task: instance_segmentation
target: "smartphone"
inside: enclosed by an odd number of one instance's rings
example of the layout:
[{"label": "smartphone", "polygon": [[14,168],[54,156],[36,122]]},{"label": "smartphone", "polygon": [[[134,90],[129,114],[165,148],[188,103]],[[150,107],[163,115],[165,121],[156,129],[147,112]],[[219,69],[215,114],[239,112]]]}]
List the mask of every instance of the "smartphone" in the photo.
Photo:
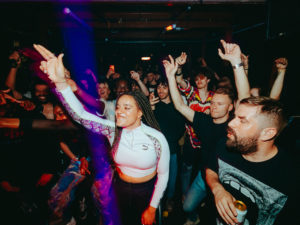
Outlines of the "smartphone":
[{"label": "smartphone", "polygon": [[115,66],[114,65],[110,65],[109,68],[111,70],[114,72],[115,72]]}]

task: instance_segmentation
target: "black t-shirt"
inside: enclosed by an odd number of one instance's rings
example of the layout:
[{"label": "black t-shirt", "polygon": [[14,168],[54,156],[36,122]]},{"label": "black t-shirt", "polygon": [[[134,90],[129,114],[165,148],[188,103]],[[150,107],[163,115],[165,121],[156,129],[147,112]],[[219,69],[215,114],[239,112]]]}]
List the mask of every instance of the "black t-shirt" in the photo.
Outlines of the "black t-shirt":
[{"label": "black t-shirt", "polygon": [[247,208],[247,213],[246,218],[250,225],[257,224],[257,225],[290,224],[300,224],[297,214],[299,201],[299,177],[299,168],[285,150],[278,148],[278,153],[272,158],[263,162],[251,162],[244,159],[240,153],[226,148],[226,139],[224,138],[216,144],[215,161],[210,161],[209,168],[213,170],[217,173],[222,184],[227,191],[231,193],[236,200],[240,200],[246,204]]},{"label": "black t-shirt", "polygon": [[154,113],[157,121],[163,134],[164,134],[168,142],[170,150],[170,153],[173,154],[177,152],[178,146],[178,141],[182,136],[184,132],[185,127],[184,126],[185,120],[183,116],[176,110],[173,104],[173,103],[166,104],[166,103],[160,101],[160,102],[156,104]]},{"label": "black t-shirt", "polygon": [[217,124],[214,123],[212,117],[204,113],[200,112],[195,112],[194,118],[193,121],[193,129],[194,129],[197,136],[202,142],[202,148],[201,161],[200,163],[204,166],[205,166],[211,156],[210,155],[212,151],[214,151],[216,143],[221,139],[226,136],[226,131],[228,123],[227,120],[225,123]]},{"label": "black t-shirt", "polygon": [[155,92],[157,88],[157,84],[151,84],[147,83],[146,86],[149,92],[152,93],[150,92]]}]

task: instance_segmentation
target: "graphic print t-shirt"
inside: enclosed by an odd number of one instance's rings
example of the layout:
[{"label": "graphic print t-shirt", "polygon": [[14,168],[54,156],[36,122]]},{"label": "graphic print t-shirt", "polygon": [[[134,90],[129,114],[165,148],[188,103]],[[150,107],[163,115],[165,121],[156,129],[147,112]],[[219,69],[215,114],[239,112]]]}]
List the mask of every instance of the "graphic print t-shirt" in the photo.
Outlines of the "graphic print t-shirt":
[{"label": "graphic print t-shirt", "polygon": [[[222,184],[227,191],[232,194],[236,200],[240,200],[246,204],[247,208],[247,212],[245,224],[254,225],[293,224],[300,224],[297,214],[297,206],[299,203],[299,193],[297,193],[300,189],[298,168],[288,154],[284,150],[279,148],[277,154],[272,158],[263,162],[251,162],[244,159],[241,154],[233,151],[226,148],[226,138],[217,143],[215,159],[210,161],[209,168],[213,170],[217,173]],[[218,224],[226,224],[224,222]],[[220,217],[218,220],[221,221]]]}]

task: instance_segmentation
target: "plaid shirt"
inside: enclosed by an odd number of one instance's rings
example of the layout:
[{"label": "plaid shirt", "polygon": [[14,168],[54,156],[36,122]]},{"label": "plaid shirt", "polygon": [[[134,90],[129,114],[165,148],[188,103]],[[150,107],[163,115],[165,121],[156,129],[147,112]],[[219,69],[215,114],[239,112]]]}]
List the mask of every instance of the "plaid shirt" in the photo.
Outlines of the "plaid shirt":
[{"label": "plaid shirt", "polygon": [[[206,110],[210,110],[210,104],[212,97],[215,93],[211,91],[209,91],[207,98],[203,101],[200,96],[199,91],[196,87],[191,86],[189,81],[185,80],[186,84],[187,82],[187,87],[184,89],[179,86],[178,86],[180,91],[184,94],[187,100],[188,104],[189,107],[195,111],[200,112],[205,112]],[[190,124],[186,124],[186,129],[189,135],[189,137],[191,144],[193,148],[201,148],[201,141],[198,139],[196,134],[193,128]]]}]

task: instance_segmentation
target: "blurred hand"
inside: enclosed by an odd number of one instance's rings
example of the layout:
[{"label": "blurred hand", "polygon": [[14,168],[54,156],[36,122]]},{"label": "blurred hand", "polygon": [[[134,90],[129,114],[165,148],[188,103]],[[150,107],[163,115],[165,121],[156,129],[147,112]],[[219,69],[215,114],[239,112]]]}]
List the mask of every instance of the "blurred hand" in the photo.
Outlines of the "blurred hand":
[{"label": "blurred hand", "polygon": [[178,65],[171,55],[169,55],[169,57],[170,61],[167,60],[163,60],[163,64],[165,69],[166,75],[168,79],[172,77],[174,77],[175,74],[178,68]]},{"label": "blurred hand", "polygon": [[149,100],[152,110],[156,109],[155,108],[155,104],[156,104],[160,101],[159,97],[155,97],[154,92],[151,92],[149,96]]},{"label": "blurred hand", "polygon": [[239,45],[230,43],[227,43],[223,40],[220,41],[224,49],[224,53],[220,50],[222,49],[218,49],[218,53],[220,57],[224,60],[225,60],[229,61],[232,65],[239,64],[241,61],[241,51]]},{"label": "blurred hand", "polygon": [[184,52],[182,52],[180,56],[175,59],[176,63],[180,66],[184,65],[186,62],[187,58],[187,54]]},{"label": "blurred hand", "polygon": [[8,90],[0,90],[0,105],[4,105],[8,102],[5,100],[9,100],[11,102],[20,103],[23,102],[14,98],[8,94],[6,94],[10,92],[10,89],[6,89]]},{"label": "blurred hand", "polygon": [[10,60],[15,60],[17,63],[17,67],[19,67],[21,63],[21,60],[20,55],[18,51],[14,51],[9,57]]},{"label": "blurred hand", "polygon": [[63,54],[61,54],[57,57],[51,52],[47,49],[41,45],[35,45],[34,43],[34,48],[42,55],[45,60],[41,62],[40,68],[44,73],[48,75],[48,77],[52,82],[57,83],[65,83],[66,81],[65,74],[65,70],[62,59],[63,58]]},{"label": "blurred hand", "polygon": [[278,72],[286,70],[286,69],[288,65],[288,60],[285,58],[279,58],[274,61],[276,67],[278,71]]},{"label": "blurred hand", "polygon": [[106,78],[109,79],[111,75],[115,73],[115,71],[111,68],[109,68],[106,75]]},{"label": "blurred hand", "polygon": [[137,81],[137,83],[140,79],[140,74],[135,71],[132,70],[131,72],[130,70],[131,78]]}]

